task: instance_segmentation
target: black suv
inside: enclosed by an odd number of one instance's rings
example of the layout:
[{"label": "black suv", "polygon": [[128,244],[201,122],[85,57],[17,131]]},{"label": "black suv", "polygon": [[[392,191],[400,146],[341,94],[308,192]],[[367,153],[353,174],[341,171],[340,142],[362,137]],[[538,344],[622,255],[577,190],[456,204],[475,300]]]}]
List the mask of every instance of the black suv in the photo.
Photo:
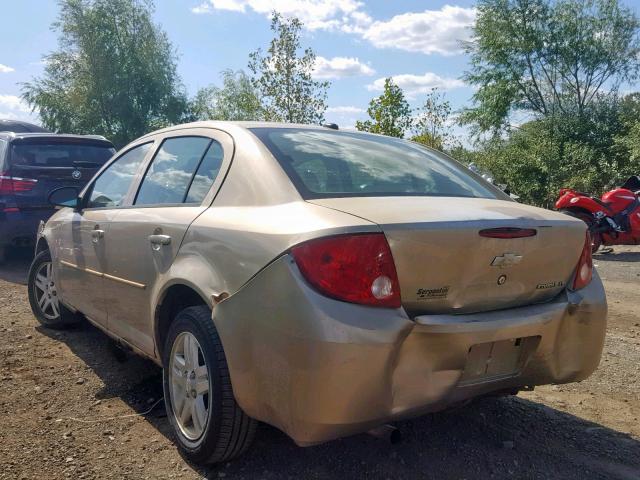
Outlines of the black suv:
[{"label": "black suv", "polygon": [[28,133],[0,132],[0,261],[2,261],[8,247],[33,244],[40,220],[47,220],[54,210],[48,202],[48,195],[53,189],[64,186],[73,186],[80,190],[115,152],[114,145],[103,137],[44,133]]}]

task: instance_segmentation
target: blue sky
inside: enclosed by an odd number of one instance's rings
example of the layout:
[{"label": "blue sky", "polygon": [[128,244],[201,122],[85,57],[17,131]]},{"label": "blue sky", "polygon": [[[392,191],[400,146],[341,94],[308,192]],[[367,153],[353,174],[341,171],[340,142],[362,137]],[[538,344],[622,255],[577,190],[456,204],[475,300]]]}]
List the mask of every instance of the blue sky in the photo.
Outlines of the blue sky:
[{"label": "blue sky", "polygon": [[[179,55],[178,69],[188,93],[192,96],[200,87],[220,83],[220,71],[227,68],[247,70],[248,54],[259,47],[266,47],[270,39],[269,12],[274,8],[286,14],[299,16],[306,26],[302,40],[303,45],[312,47],[318,57],[316,77],[331,80],[326,118],[343,126],[352,126],[357,119],[365,119],[369,99],[378,94],[384,78],[392,75],[404,90],[413,106],[418,106],[431,87],[440,87],[456,110],[468,103],[474,91],[459,79],[467,67],[468,57],[459,49],[459,41],[467,38],[475,13],[473,1],[403,0],[386,1],[330,0],[156,0],[155,20],[167,33]],[[21,83],[43,72],[42,57],[57,47],[57,34],[49,29],[59,11],[54,0],[2,0],[3,27],[0,31],[0,118],[37,119],[19,99]],[[640,11],[640,0],[630,0],[625,3]]]}]

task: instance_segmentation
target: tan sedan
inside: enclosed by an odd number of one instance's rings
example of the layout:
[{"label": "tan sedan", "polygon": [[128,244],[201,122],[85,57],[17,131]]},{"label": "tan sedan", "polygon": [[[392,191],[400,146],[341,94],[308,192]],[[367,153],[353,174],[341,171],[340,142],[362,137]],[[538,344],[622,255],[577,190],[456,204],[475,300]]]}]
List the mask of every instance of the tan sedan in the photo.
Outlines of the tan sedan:
[{"label": "tan sedan", "polygon": [[274,425],[305,446],[372,429],[389,421],[435,411],[485,394],[510,394],[542,384],[573,382],[586,378],[598,365],[604,340],[607,308],[602,283],[594,270],[584,223],[568,216],[520,204],[445,155],[405,140],[320,127],[257,123],[202,122],[162,129],[132,142],[107,163],[82,192],[66,188],[52,192],[50,201],[63,207],[42,228],[29,278],[29,296],[34,313],[44,325],[57,328],[84,318],[130,348],[163,366],[166,409],[180,447],[195,462],[221,462],[243,453],[254,436],[256,420]]}]

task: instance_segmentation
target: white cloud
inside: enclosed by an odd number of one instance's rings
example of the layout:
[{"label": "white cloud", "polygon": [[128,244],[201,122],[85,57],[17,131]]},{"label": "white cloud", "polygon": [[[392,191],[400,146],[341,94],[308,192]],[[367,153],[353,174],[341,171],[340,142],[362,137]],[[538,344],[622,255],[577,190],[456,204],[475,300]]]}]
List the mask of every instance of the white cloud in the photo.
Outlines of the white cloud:
[{"label": "white cloud", "polygon": [[334,114],[339,115],[354,115],[366,112],[361,108],[353,106],[337,106],[335,107],[329,107],[326,109],[326,113]]},{"label": "white cloud", "polygon": [[246,2],[239,0],[211,0],[204,2],[200,5],[196,7],[192,8],[192,12],[197,14],[201,14],[210,13],[215,9],[223,10],[236,11],[244,13],[246,11],[245,6]]},{"label": "white cloud", "polygon": [[476,12],[475,8],[464,8],[456,6],[445,5],[439,10],[429,10],[419,13],[407,13],[395,16],[387,21],[377,21],[370,25],[363,37],[379,48],[395,48],[412,52],[420,52],[426,54],[438,53],[444,55],[453,55],[461,52],[460,40],[469,40],[471,33],[470,28],[473,24]]},{"label": "white cloud", "polygon": [[335,57],[328,59],[318,56],[315,63],[314,70],[314,77],[322,79],[339,78],[357,76],[367,76],[372,75],[376,72],[369,66],[361,62],[358,58],[348,57]]},{"label": "white cloud", "polygon": [[[392,77],[394,83],[403,89],[405,94],[409,97],[414,97],[418,94],[429,93],[433,87],[442,90],[448,90],[463,87],[467,85],[461,80],[453,78],[442,77],[432,72],[428,72],[422,75],[404,74],[396,75]],[[383,91],[384,87],[385,77],[376,79],[372,84],[367,85],[368,91]]]},{"label": "white cloud", "polygon": [[200,14],[211,13],[215,10],[225,10],[245,13],[249,9],[257,13],[268,16],[275,10],[287,17],[298,17],[309,30],[341,30],[360,34],[372,21],[368,14],[361,10],[363,3],[357,0],[208,0],[200,5],[191,9],[193,13]]},{"label": "white cloud", "polygon": [[30,107],[16,95],[0,94],[0,118],[4,119],[21,120],[31,122],[38,122],[37,113],[32,113]]},{"label": "white cloud", "polygon": [[28,105],[17,96],[13,95],[6,95],[0,94],[0,107],[21,112],[30,112]]},{"label": "white cloud", "polygon": [[9,73],[15,71],[15,69],[6,65],[2,64],[0,64],[0,73]]},{"label": "white cloud", "polygon": [[197,14],[211,13],[216,10],[223,10],[245,13],[250,11],[269,17],[274,10],[286,16],[299,18],[310,31],[319,30],[340,31],[357,35],[368,41],[377,48],[394,48],[411,52],[430,54],[455,55],[461,53],[461,41],[470,39],[471,27],[475,21],[476,9],[447,5],[437,10],[426,10],[422,12],[410,12],[397,15],[388,20],[375,20],[364,10],[365,2],[357,0],[206,0],[191,11]]}]

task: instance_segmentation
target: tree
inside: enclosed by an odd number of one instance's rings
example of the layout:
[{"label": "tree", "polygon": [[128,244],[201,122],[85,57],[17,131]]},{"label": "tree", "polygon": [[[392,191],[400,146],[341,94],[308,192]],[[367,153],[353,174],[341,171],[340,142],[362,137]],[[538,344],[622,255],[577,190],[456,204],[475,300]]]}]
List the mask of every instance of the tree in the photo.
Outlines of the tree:
[{"label": "tree", "polygon": [[622,82],[636,80],[640,67],[640,42],[638,35],[640,23],[633,11],[620,5],[617,0],[480,0],[478,7],[473,40],[465,46],[471,57],[471,69],[463,76],[466,82],[479,88],[474,96],[475,107],[467,110],[462,118],[465,122],[474,124],[480,132],[507,126],[510,114],[517,110],[544,117],[556,114],[581,116],[591,103],[595,102],[603,91],[616,93]]},{"label": "tree", "polygon": [[[552,208],[561,188],[569,187],[598,195],[611,188],[622,183],[629,175],[640,173],[640,150],[635,150],[638,145],[638,117],[627,117],[640,106],[634,103],[629,96],[622,99],[609,95],[601,95],[585,109],[581,117],[574,115],[556,115],[529,121],[504,136],[493,136],[477,145],[477,149],[470,160],[492,175],[500,184],[505,184],[525,202]],[[630,123],[625,123],[625,118],[634,118]]]},{"label": "tree", "polygon": [[297,123],[321,123],[324,119],[327,93],[330,83],[326,81],[321,82],[313,80],[312,75],[317,55],[308,47],[298,56],[301,49],[300,34],[303,24],[296,18],[286,19],[274,11],[272,15],[271,30],[275,33],[265,56],[260,48],[250,55],[249,68],[253,74],[252,82],[262,99],[264,109],[267,119]]},{"label": "tree", "polygon": [[356,122],[356,129],[373,133],[377,133],[390,136],[403,138],[405,134],[412,127],[411,109],[407,101],[401,88],[395,84],[391,78],[386,78],[383,93],[378,97],[371,100],[367,111],[371,120],[361,121]]},{"label": "tree", "polygon": [[39,111],[43,124],[54,131],[105,135],[119,147],[152,130],[182,121],[187,108],[187,99],[176,70],[176,60],[173,48],[166,35],[152,20],[153,3],[149,0],[61,0],[59,18],[51,27],[59,32],[59,49],[45,57],[46,65],[43,76],[23,85],[23,97],[31,107]]},{"label": "tree", "polygon": [[626,169],[622,172],[621,176],[640,175],[640,93],[635,92],[627,95],[621,100],[620,111],[620,118],[623,128],[618,132],[615,140],[618,148],[629,155],[629,163]]},{"label": "tree", "polygon": [[263,120],[265,116],[259,95],[248,76],[242,71],[226,70],[222,72],[223,82],[222,88],[215,86],[210,86],[199,90],[191,103],[191,112],[195,119],[203,120],[256,121]]},{"label": "tree", "polygon": [[438,150],[443,150],[446,143],[452,139],[451,130],[448,123],[451,115],[451,107],[449,102],[444,99],[444,94],[439,93],[437,88],[433,88],[426,98],[421,108],[418,113],[418,117],[414,120],[415,128],[415,134],[412,138],[412,140]]}]

